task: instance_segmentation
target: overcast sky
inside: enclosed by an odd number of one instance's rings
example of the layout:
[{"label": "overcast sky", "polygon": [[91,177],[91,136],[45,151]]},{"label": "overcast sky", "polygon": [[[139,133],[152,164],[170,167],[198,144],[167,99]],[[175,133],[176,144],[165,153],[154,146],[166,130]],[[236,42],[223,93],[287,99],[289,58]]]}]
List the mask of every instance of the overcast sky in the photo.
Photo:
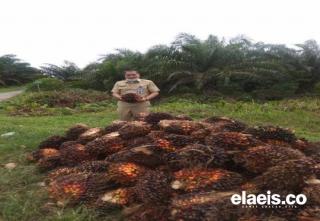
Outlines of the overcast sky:
[{"label": "overcast sky", "polygon": [[112,52],[117,48],[126,48],[144,52],[151,46],[157,44],[169,44],[179,32],[185,32],[193,34],[204,40],[210,34],[228,38],[243,34],[256,41],[262,41],[270,43],[284,43],[290,45],[303,42],[308,39],[314,39],[320,42],[320,5],[319,0],[203,0],[0,0],[0,56],[6,54],[16,54],[21,58],[35,66],[39,66],[45,63],[61,64],[65,60],[73,61],[81,67],[98,59],[101,55]]}]

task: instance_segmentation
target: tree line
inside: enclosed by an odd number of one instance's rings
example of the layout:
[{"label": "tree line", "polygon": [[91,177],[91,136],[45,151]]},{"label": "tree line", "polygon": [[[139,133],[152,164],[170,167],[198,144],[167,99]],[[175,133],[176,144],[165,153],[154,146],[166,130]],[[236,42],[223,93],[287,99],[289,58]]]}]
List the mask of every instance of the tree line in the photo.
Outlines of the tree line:
[{"label": "tree line", "polygon": [[203,41],[192,34],[180,33],[170,45],[155,45],[144,53],[127,49],[119,49],[114,53],[110,53],[81,69],[71,62],[67,62],[61,66],[46,64],[38,70],[20,61],[15,56],[6,56],[0,57],[0,84],[8,84],[23,83],[40,74],[72,82],[78,87],[102,90],[110,90],[115,81],[123,79],[123,72],[127,69],[134,69],[139,71],[144,78],[151,79],[159,86],[163,93],[182,93],[189,92],[209,95],[216,94],[236,96],[249,96],[254,98],[275,99],[320,91],[320,47],[315,40],[309,40],[301,44],[296,44],[293,48],[282,44],[269,44],[261,42],[254,42],[244,36],[239,36],[227,41],[212,35],[210,35]]}]

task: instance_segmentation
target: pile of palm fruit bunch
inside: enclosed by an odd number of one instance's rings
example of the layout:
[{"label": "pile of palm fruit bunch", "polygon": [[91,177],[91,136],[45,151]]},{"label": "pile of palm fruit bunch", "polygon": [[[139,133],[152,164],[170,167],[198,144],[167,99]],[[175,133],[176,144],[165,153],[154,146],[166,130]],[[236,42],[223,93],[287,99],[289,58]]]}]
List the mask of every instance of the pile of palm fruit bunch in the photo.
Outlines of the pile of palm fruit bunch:
[{"label": "pile of palm fruit bunch", "polygon": [[[36,163],[40,171],[47,173],[45,183],[51,200],[59,205],[72,206],[83,204],[92,209],[102,216],[118,209],[126,221],[137,221],[163,220],[192,221],[202,220],[209,221],[269,221],[273,220],[290,221],[311,221],[320,220],[320,145],[295,136],[294,132],[289,129],[272,126],[264,126],[252,127],[236,120],[224,117],[212,117],[202,120],[194,120],[184,115],[173,116],[167,113],[150,113],[133,122],[115,121],[104,128],[91,128],[83,124],[77,124],[68,129],[64,135],[53,135],[40,143],[38,149],[29,155],[28,159]],[[265,194],[269,192],[283,196],[290,194],[305,194],[308,200],[306,204],[293,207],[262,208],[258,206],[247,207],[232,204],[230,199],[233,194],[241,194],[243,190],[248,194]]]}]

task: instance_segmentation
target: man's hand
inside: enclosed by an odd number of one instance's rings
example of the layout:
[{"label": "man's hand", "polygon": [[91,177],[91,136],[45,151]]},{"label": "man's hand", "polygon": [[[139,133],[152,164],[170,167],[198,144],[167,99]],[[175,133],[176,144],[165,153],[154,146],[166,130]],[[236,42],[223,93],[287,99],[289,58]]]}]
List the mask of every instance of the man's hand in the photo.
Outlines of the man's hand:
[{"label": "man's hand", "polygon": [[116,98],[117,100],[122,101],[122,96],[121,95],[117,93],[113,93],[112,96]]}]

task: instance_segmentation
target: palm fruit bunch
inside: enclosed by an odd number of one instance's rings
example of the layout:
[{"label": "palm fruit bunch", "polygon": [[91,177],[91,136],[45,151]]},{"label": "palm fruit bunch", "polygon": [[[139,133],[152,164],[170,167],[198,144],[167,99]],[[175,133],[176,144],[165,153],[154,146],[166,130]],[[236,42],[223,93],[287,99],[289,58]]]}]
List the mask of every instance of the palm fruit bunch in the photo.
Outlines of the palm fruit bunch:
[{"label": "palm fruit bunch", "polygon": [[210,127],[212,131],[228,131],[239,132],[244,131],[247,127],[247,125],[239,121],[234,120],[226,117],[218,117],[214,116],[206,119],[202,122],[209,123],[211,127]]},{"label": "palm fruit bunch", "polygon": [[79,136],[77,141],[82,144],[85,144],[103,135],[104,133],[104,131],[100,128],[91,128],[87,130]]},{"label": "palm fruit bunch", "polygon": [[239,186],[244,182],[244,178],[238,173],[221,169],[211,169],[194,168],[190,169],[185,169],[178,171],[173,174],[173,180],[171,184],[171,188],[177,191],[186,192],[194,192],[212,190],[230,190]]},{"label": "palm fruit bunch", "polygon": [[110,181],[109,177],[104,173],[71,173],[71,174],[60,176],[50,182],[48,190],[49,192],[49,197],[53,198],[64,205],[71,204],[75,204],[79,203],[83,201],[89,201],[96,198],[106,190],[111,188],[115,188],[117,186],[114,182]]},{"label": "palm fruit bunch", "polygon": [[118,131],[120,128],[126,124],[127,124],[127,121],[123,121],[117,120],[115,121],[114,121],[109,125],[104,128],[104,133],[106,133],[106,134]]},{"label": "palm fruit bunch", "polygon": [[154,206],[149,204],[145,205],[146,204],[138,205],[132,208],[128,208],[134,211],[129,211],[128,215],[126,212],[126,219],[124,220],[131,221],[149,221],[153,220],[162,221],[169,221],[170,214],[167,206],[161,205]]},{"label": "palm fruit bunch", "polygon": [[297,139],[293,132],[289,129],[279,127],[271,126],[261,126],[257,127],[248,128],[245,133],[249,133],[253,135],[259,139],[265,141],[272,140],[276,140],[285,142],[290,143],[294,142]]},{"label": "palm fruit bunch", "polygon": [[123,126],[118,130],[120,137],[124,139],[127,139],[135,137],[144,136],[148,134],[151,130],[150,126],[147,124],[143,122],[137,121],[132,121],[134,122],[129,122]]},{"label": "palm fruit bunch", "polygon": [[213,191],[211,192],[192,193],[184,194],[180,195],[173,198],[170,205],[170,210],[171,220],[195,221],[199,220],[214,221],[223,221],[236,220],[239,216],[243,215],[244,211],[237,206],[233,205],[230,200],[231,195],[235,194],[237,192],[219,192]]},{"label": "palm fruit bunch", "polygon": [[137,200],[134,189],[131,187],[121,187],[114,190],[109,190],[101,195],[100,195],[96,201],[92,206],[94,208],[99,210],[99,212],[106,213],[116,209],[120,209],[124,208],[124,207],[134,203],[138,201]]},{"label": "palm fruit bunch", "polygon": [[158,124],[161,120],[171,120],[175,119],[173,115],[167,113],[161,112],[157,112],[155,113],[150,113],[143,118],[143,122],[144,121],[154,126]]},{"label": "palm fruit bunch", "polygon": [[156,170],[154,171],[150,171],[146,172],[143,176],[139,177],[137,182],[135,186],[136,195],[143,203],[148,204],[167,204],[171,198],[172,190],[170,187],[170,184],[172,180],[171,174],[165,171]]},{"label": "palm fruit bunch", "polygon": [[161,120],[158,124],[161,130],[163,130],[166,132],[176,134],[186,135],[190,135],[192,132],[203,128],[203,126],[201,123],[193,121],[185,120]]},{"label": "palm fruit bunch", "polygon": [[307,186],[303,189],[302,193],[305,194],[308,200],[309,206],[310,204],[315,205],[320,205],[320,180],[314,178],[310,178],[312,179],[307,180]]},{"label": "palm fruit bunch", "polygon": [[[51,136],[40,144],[38,149],[27,157],[36,163],[40,169],[50,171],[45,179],[51,198],[63,205],[83,204],[98,211],[108,214],[110,210],[120,209],[126,220],[133,221],[161,220],[166,221],[216,221],[230,220],[241,221],[269,221],[273,220],[284,221],[319,220],[320,176],[320,143],[306,141],[302,138],[296,138],[292,131],[278,127],[267,127],[249,128],[243,123],[225,117],[212,117],[205,120],[193,120],[186,116],[175,116],[165,113],[151,113],[131,122],[116,121],[103,128],[91,128],[81,124],[73,126],[62,135]],[[308,200],[307,204],[296,208],[244,208],[240,205],[231,205],[230,196],[235,193],[239,194],[243,191],[252,194],[266,193],[268,190],[283,197],[288,194],[305,194]]]},{"label": "palm fruit bunch", "polygon": [[82,134],[89,129],[89,126],[85,125],[87,124],[83,124],[79,123],[81,124],[77,124],[73,126],[66,131],[65,136],[67,140],[77,140],[81,134]]},{"label": "palm fruit bunch", "polygon": [[304,158],[306,156],[298,150],[286,147],[281,147],[275,146],[266,145],[262,146],[258,146],[252,147],[242,152],[234,153],[234,161],[238,164],[242,166],[251,172],[256,173],[261,173],[266,171],[269,167],[276,166],[277,164],[287,160]]},{"label": "palm fruit bunch", "polygon": [[160,165],[163,165],[164,162],[163,157],[164,153],[162,149],[160,149],[156,146],[152,145],[143,145],[145,146],[140,146],[121,151],[111,155],[106,158],[106,161],[111,162],[129,162],[139,164],[148,167],[154,168]]},{"label": "palm fruit bunch", "polygon": [[27,156],[27,158],[29,161],[36,162],[38,166],[38,168],[42,171],[50,170],[55,168],[60,165],[61,161],[60,162],[61,155],[60,151],[54,148],[46,148],[42,149],[39,149],[33,152]]},{"label": "palm fruit bunch", "polygon": [[107,173],[110,180],[123,185],[130,185],[136,182],[140,176],[141,176],[146,173],[147,169],[145,167],[132,163],[113,163],[109,165]]},{"label": "palm fruit bunch", "polygon": [[320,207],[319,205],[317,206],[307,207],[301,211],[298,215],[298,221],[319,221],[320,219]]},{"label": "palm fruit bunch", "polygon": [[80,144],[73,144],[75,145],[70,145],[60,150],[61,156],[61,164],[67,166],[75,166],[83,162],[87,161],[92,160],[92,158],[87,150],[84,145]]},{"label": "palm fruit bunch", "polygon": [[175,151],[166,155],[165,158],[166,164],[173,170],[177,170],[185,168],[199,167],[204,168],[218,166],[222,166],[228,161],[228,157],[224,149],[218,147],[210,146],[199,144],[190,144],[183,148]]},{"label": "palm fruit bunch", "polygon": [[135,93],[129,93],[125,94],[121,96],[121,100],[126,102],[129,103],[137,103],[141,101],[141,96]]},{"label": "palm fruit bunch", "polygon": [[255,146],[259,144],[258,140],[254,139],[252,135],[238,132],[222,132],[216,133],[214,132],[207,136],[205,140],[206,145],[216,146],[230,150],[241,150],[246,149],[250,147]]},{"label": "palm fruit bunch", "polygon": [[119,151],[123,148],[124,148],[124,142],[117,132],[114,132],[107,134],[97,138],[92,141],[91,141],[84,146],[86,150],[90,155],[96,159],[103,159],[107,156],[113,153],[115,153]]},{"label": "palm fruit bunch", "polygon": [[67,138],[63,136],[58,135],[54,135],[52,136],[51,136],[41,142],[38,146],[38,148],[42,149],[43,148],[52,148],[59,149],[60,146],[63,142],[67,141]]},{"label": "palm fruit bunch", "polygon": [[313,161],[307,158],[303,158],[305,159],[300,159],[290,160],[282,162],[275,166],[268,168],[265,172],[258,176],[253,179],[254,184],[256,185],[259,190],[271,190],[272,192],[287,193],[297,192],[301,192],[303,187],[306,185],[305,180],[309,178],[312,174],[312,169]]}]

